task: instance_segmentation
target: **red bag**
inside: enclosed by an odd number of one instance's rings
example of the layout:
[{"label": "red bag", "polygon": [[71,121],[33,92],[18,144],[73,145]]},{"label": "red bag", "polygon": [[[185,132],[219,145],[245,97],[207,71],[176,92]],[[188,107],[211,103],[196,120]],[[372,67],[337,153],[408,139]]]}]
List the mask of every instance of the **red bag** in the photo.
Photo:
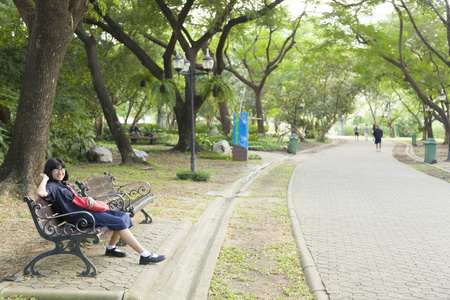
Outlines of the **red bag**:
[{"label": "red bag", "polygon": [[109,207],[106,202],[100,201],[95,201],[95,205],[90,208],[88,207],[87,202],[87,198],[83,198],[78,196],[78,195],[74,190],[73,188],[68,185],[67,185],[72,191],[74,194],[74,198],[72,202],[73,203],[82,208],[96,212],[103,212],[109,209]]}]

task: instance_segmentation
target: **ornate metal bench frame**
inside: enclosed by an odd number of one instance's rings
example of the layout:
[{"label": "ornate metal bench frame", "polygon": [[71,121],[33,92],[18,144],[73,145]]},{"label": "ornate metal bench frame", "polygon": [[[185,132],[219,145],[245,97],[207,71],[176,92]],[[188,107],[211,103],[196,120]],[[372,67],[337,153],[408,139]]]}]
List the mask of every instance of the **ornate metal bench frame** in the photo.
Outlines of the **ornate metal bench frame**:
[{"label": "ornate metal bench frame", "polygon": [[[145,218],[141,223],[148,224],[152,223],[153,221],[151,217],[144,209],[148,204],[154,202],[154,195],[151,191],[151,187],[149,183],[145,181],[139,181],[117,186],[115,183],[116,178],[106,171],[103,176],[96,176],[92,175],[86,182],[86,184],[80,181],[75,182],[77,185],[82,196],[85,197],[90,196],[97,200],[102,199],[107,199],[109,207],[112,209],[123,211],[129,213],[130,217],[134,217],[137,212],[140,211],[144,214]],[[89,191],[95,192],[96,188],[99,183],[95,183],[96,180],[100,180],[102,185],[106,185],[107,190],[98,195],[90,194]]]},{"label": "ornate metal bench frame", "polygon": [[[85,256],[81,249],[81,242],[87,239],[92,239],[93,244],[98,244],[101,237],[112,230],[107,227],[96,227],[94,218],[90,212],[76,212],[65,214],[59,214],[55,212],[50,203],[41,198],[33,199],[29,197],[24,197],[24,201],[27,203],[37,230],[43,238],[52,242],[55,244],[55,248],[49,251],[39,254],[26,265],[23,271],[24,275],[44,276],[40,272],[35,269],[35,264],[41,259],[52,255],[61,254],[69,254],[74,255],[82,259],[86,267],[78,276],[89,277],[95,277],[97,274],[97,269],[93,263]],[[62,217],[76,214],[85,214],[86,218],[79,219],[76,224],[71,224],[63,221]],[[87,228],[88,220],[92,220],[92,226]]]}]

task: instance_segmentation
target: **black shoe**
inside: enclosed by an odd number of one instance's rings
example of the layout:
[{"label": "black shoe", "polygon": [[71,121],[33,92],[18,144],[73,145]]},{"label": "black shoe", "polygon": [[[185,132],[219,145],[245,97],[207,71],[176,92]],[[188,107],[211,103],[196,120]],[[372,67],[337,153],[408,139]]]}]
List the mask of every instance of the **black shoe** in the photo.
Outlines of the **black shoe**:
[{"label": "black shoe", "polygon": [[105,254],[106,256],[119,257],[125,257],[126,255],[126,253],[125,252],[121,252],[116,246],[115,248],[111,249],[112,250],[106,249]]},{"label": "black shoe", "polygon": [[150,263],[157,263],[162,261],[166,259],[166,256],[164,255],[159,255],[152,253],[153,254],[148,257],[140,256],[140,260],[139,264],[142,265],[146,265]]}]

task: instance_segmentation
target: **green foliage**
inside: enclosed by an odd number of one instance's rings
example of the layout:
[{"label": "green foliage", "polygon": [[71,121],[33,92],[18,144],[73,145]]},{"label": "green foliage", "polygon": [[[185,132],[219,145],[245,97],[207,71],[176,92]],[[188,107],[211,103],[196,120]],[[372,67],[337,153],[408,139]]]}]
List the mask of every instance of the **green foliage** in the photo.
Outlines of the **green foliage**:
[{"label": "green foliage", "polygon": [[0,123],[0,156],[2,161],[7,152],[9,147],[10,135],[4,124]]},{"label": "green foliage", "polygon": [[156,102],[159,107],[165,104],[171,107],[175,106],[176,98],[176,89],[174,81],[171,79],[163,79],[163,80],[151,82],[149,90],[151,94],[151,96]]},{"label": "green foliage", "polygon": [[197,123],[195,127],[195,132],[198,133],[208,134],[212,131],[211,130],[207,125],[206,123]]},{"label": "green foliage", "polygon": [[214,146],[215,142],[210,139],[208,134],[197,134],[196,137],[199,143],[204,149],[208,151],[212,151]]},{"label": "green foliage", "polygon": [[[258,133],[258,126],[257,124],[253,124],[249,126],[249,134],[253,134]],[[265,125],[264,127],[266,132],[270,130],[269,129],[268,125]]]},{"label": "green foliage", "polygon": [[249,137],[249,142],[259,141],[260,140],[264,137],[263,134],[255,133],[254,134],[250,134]]},{"label": "green foliage", "polygon": [[197,156],[201,158],[207,159],[220,160],[230,160],[232,159],[232,155],[226,155],[217,153],[209,152],[203,151],[205,152],[201,152],[197,153]]},{"label": "green foliage", "polygon": [[396,120],[395,125],[396,131],[398,136],[401,137],[411,137],[413,133],[417,133],[419,132],[417,122],[409,115],[404,115]]},{"label": "green foliage", "polygon": [[91,147],[97,146],[94,140],[95,134],[92,130],[86,129],[84,125],[80,122],[74,122],[69,130],[70,131],[51,131],[49,135],[49,140],[47,150],[47,158],[55,157],[59,157],[65,161],[70,162],[83,161],[87,159],[87,155]]},{"label": "green foliage", "polygon": [[228,84],[222,77],[223,76],[213,75],[199,81],[199,86],[201,95],[207,98],[212,96],[213,92],[217,91],[219,93],[219,97],[220,101],[228,100],[233,101],[236,96],[233,87]]},{"label": "green foliage", "polygon": [[177,177],[182,180],[202,181],[209,181],[211,177],[211,174],[207,172],[203,171],[201,171],[194,173],[190,170],[182,170],[178,172],[177,173]]}]

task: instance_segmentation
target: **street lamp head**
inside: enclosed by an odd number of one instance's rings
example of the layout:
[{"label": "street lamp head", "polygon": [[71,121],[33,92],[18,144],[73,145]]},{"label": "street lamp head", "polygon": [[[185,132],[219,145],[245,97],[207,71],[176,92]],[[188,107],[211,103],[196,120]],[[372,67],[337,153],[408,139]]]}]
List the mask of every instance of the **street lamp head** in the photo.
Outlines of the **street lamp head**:
[{"label": "street lamp head", "polygon": [[184,73],[189,72],[190,68],[190,62],[186,59],[184,59],[184,63],[183,67],[181,71]]},{"label": "street lamp head", "polygon": [[202,62],[204,70],[208,72],[209,73],[212,69],[214,65],[214,61],[212,57],[209,54],[209,49],[207,49],[207,53],[205,57],[203,58]]},{"label": "street lamp head", "polygon": [[439,99],[442,103],[443,102],[446,100],[446,96],[443,89],[442,89],[441,93],[439,95]]},{"label": "street lamp head", "polygon": [[177,53],[174,58],[173,57],[172,63],[174,67],[174,68],[178,73],[183,70],[184,64],[185,59],[178,53]]}]

